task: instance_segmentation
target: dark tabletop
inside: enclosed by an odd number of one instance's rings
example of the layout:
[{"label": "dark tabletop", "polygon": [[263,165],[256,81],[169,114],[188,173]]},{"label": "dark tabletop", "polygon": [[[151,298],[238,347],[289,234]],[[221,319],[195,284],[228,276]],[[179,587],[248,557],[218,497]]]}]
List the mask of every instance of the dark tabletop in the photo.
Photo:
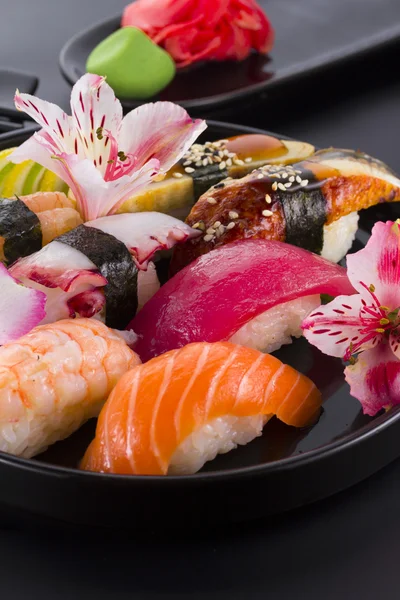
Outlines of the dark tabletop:
[{"label": "dark tabletop", "polygon": [[[283,600],[302,598],[313,600],[396,598],[400,595],[398,564],[400,541],[400,464],[398,460],[370,479],[332,498],[280,518],[185,537],[112,540],[83,533],[52,537],[40,531],[27,531],[4,527],[0,532],[0,597],[18,600],[24,598],[47,600],[82,599],[113,600],[171,598],[252,600],[269,598]],[[238,114],[229,115],[230,120],[265,128],[310,141],[318,145],[360,148],[382,159],[400,172],[400,81],[398,61],[400,48],[400,44],[352,62],[344,68],[331,69],[317,80],[311,78],[270,97],[257,111],[241,106]],[[125,0],[19,0],[3,3],[0,23],[0,67],[12,67],[37,74],[41,79],[38,95],[68,107],[69,89],[58,72],[58,51],[66,40],[79,29],[108,16],[124,6]]]}]

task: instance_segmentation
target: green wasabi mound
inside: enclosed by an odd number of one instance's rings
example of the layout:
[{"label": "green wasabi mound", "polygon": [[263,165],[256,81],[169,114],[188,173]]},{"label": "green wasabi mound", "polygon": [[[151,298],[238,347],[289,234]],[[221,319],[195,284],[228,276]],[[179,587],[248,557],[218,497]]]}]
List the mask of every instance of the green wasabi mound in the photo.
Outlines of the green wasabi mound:
[{"label": "green wasabi mound", "polygon": [[86,65],[87,72],[107,77],[107,82],[113,89],[116,95],[122,98],[126,98],[142,100],[150,98],[166,87],[174,78],[176,71],[175,62],[168,53],[157,45],[142,31],[135,27],[125,27],[118,30],[102,41],[89,55]]}]

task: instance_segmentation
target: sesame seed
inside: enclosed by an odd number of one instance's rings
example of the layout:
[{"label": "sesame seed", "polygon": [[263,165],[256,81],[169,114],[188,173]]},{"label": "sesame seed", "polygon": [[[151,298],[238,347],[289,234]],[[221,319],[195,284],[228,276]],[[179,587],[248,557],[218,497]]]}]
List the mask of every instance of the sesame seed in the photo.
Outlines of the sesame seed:
[{"label": "sesame seed", "polygon": [[225,227],[224,225],[220,225],[218,228],[218,231],[221,236],[225,231]]},{"label": "sesame seed", "polygon": [[296,182],[300,184],[301,184],[302,180],[300,176],[297,175],[296,178]]},{"label": "sesame seed", "polygon": [[234,159],[234,161],[233,161],[235,165],[239,166],[243,166],[245,164],[243,160],[239,159]]},{"label": "sesame seed", "polygon": [[226,227],[227,230],[230,230],[234,228],[235,227],[235,223],[234,222],[230,222]]},{"label": "sesame seed", "polygon": [[251,158],[253,157],[248,157],[246,158],[245,159],[245,163],[251,163],[253,159]]},{"label": "sesame seed", "polygon": [[263,210],[262,213],[263,216],[268,217],[273,215],[272,211],[268,210]]},{"label": "sesame seed", "polygon": [[227,162],[226,160],[226,165],[230,167],[231,165],[232,167],[232,159],[230,158],[228,158]]},{"label": "sesame seed", "polygon": [[215,229],[212,227],[210,227],[206,229],[206,234],[212,234],[212,236],[215,232]]},{"label": "sesame seed", "polygon": [[196,162],[195,165],[197,167],[201,167],[202,165],[202,161],[200,160]]},{"label": "sesame seed", "polygon": [[271,196],[268,194],[266,194],[265,197],[266,202],[269,204],[272,202]]},{"label": "sesame seed", "polygon": [[284,178],[284,179],[288,177],[288,173],[287,172],[283,172],[282,174],[282,178]]},{"label": "sesame seed", "polygon": [[219,166],[220,171],[221,170],[224,170],[226,167],[226,162],[224,161],[222,161]]},{"label": "sesame seed", "polygon": [[257,177],[259,179],[264,179],[264,174],[260,173]]},{"label": "sesame seed", "polygon": [[191,160],[187,160],[187,161],[183,163],[183,166],[188,166],[192,164],[192,161]]},{"label": "sesame seed", "polygon": [[223,151],[219,151],[218,154],[222,159],[224,156],[224,152]]},{"label": "sesame seed", "polygon": [[294,168],[294,172],[298,174],[301,174],[303,172],[300,170],[295,170]]},{"label": "sesame seed", "polygon": [[191,167],[186,167],[185,170],[186,173],[190,173],[189,174],[194,172],[196,170]]},{"label": "sesame seed", "polygon": [[277,182],[274,182],[272,185],[272,189],[273,191],[277,191],[278,186]]},{"label": "sesame seed", "polygon": [[208,164],[212,165],[213,163],[213,159],[210,157],[207,158]]},{"label": "sesame seed", "polygon": [[227,156],[230,158],[235,158],[236,156],[236,154],[231,152],[227,152]]},{"label": "sesame seed", "polygon": [[213,225],[214,228],[218,228],[221,224],[221,223],[220,221],[216,221]]},{"label": "sesame seed", "polygon": [[179,172],[175,172],[174,174],[173,172],[173,177],[175,178],[179,178],[178,179],[183,177],[183,174]]},{"label": "sesame seed", "polygon": [[207,242],[208,242],[214,239],[214,236],[212,235],[205,235],[203,238],[204,241]]},{"label": "sesame seed", "polygon": [[239,216],[239,214],[235,211],[229,211],[229,217],[232,219],[237,219]]},{"label": "sesame seed", "polygon": [[214,205],[218,202],[214,199],[216,198],[209,197],[207,200],[208,203]]},{"label": "sesame seed", "polygon": [[219,141],[221,145],[222,144],[226,144],[230,141],[227,139],[223,139]]},{"label": "sesame seed", "polygon": [[207,166],[208,164],[208,158],[204,158],[202,162],[203,166]]},{"label": "sesame seed", "polygon": [[293,183],[295,181],[295,177],[294,176],[290,176],[292,177],[289,177],[289,182]]},{"label": "sesame seed", "polygon": [[285,188],[288,189],[292,186],[292,182],[288,182],[285,184]]},{"label": "sesame seed", "polygon": [[308,185],[309,181],[307,180],[302,180],[300,184],[302,188],[303,187],[304,187]]},{"label": "sesame seed", "polygon": [[280,189],[282,191],[286,191],[286,188],[284,184],[280,183],[278,183],[278,189]]},{"label": "sesame seed", "polygon": [[194,229],[199,229],[200,227],[200,222],[198,222],[192,225],[193,230]]}]

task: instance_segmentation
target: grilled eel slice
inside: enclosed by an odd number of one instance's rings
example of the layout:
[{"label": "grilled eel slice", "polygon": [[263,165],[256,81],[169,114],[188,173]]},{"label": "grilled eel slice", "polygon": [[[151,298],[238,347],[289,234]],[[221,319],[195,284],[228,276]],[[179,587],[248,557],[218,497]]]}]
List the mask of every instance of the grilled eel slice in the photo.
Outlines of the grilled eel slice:
[{"label": "grilled eel slice", "polygon": [[312,157],[290,165],[267,165],[257,169],[241,179],[220,182],[203,195],[194,206],[186,220],[189,225],[202,231],[204,235],[182,245],[175,250],[171,264],[171,274],[175,273],[201,255],[221,245],[245,238],[267,238],[285,242],[304,248],[338,263],[351,247],[357,229],[358,211],[382,202],[400,201],[400,180],[384,163],[363,153],[350,150],[330,149],[317,151]]}]

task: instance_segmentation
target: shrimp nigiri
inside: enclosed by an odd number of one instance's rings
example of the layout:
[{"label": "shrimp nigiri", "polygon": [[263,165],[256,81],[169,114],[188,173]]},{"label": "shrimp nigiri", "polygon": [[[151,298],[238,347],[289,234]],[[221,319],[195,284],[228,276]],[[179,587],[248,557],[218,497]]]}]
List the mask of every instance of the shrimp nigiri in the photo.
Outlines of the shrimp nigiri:
[{"label": "shrimp nigiri", "polygon": [[75,228],[83,222],[79,212],[74,208],[74,204],[63,192],[39,192],[31,195],[0,200],[0,261],[6,264],[11,264],[21,257],[27,256],[37,251],[57,237]]},{"label": "shrimp nigiri", "polygon": [[85,470],[123,474],[149,475],[188,474],[198,471],[206,461],[214,459],[218,453],[226,453],[237,446],[246,444],[261,434],[264,424],[274,415],[288,425],[301,427],[312,424],[318,415],[321,404],[321,394],[310,380],[272,356],[227,342],[213,343],[196,343],[167,353],[133,369],[122,377],[100,413],[95,438],[87,450],[80,467]]},{"label": "shrimp nigiri", "polygon": [[97,320],[80,319],[76,320],[66,320],[50,325],[39,326],[18,340],[0,347],[0,451],[29,458],[43,451],[50,445],[69,436],[89,419],[98,415],[105,400],[122,375],[138,364],[140,360],[119,335]]}]

